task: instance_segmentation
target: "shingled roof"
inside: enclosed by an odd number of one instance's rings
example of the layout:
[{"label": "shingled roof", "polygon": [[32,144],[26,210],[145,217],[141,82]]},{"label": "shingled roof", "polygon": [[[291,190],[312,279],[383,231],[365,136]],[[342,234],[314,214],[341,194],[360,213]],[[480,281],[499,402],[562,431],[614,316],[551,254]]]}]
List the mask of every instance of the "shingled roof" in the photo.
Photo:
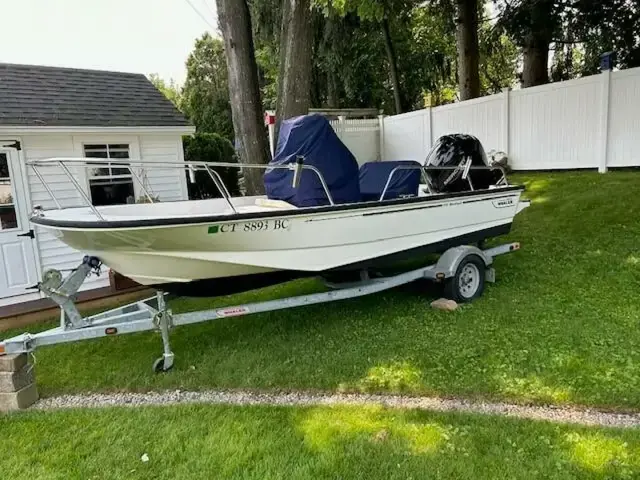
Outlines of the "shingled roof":
[{"label": "shingled roof", "polygon": [[30,126],[129,127],[188,126],[189,122],[185,118],[144,75],[140,74],[65,68],[9,64],[0,63],[0,126]]}]

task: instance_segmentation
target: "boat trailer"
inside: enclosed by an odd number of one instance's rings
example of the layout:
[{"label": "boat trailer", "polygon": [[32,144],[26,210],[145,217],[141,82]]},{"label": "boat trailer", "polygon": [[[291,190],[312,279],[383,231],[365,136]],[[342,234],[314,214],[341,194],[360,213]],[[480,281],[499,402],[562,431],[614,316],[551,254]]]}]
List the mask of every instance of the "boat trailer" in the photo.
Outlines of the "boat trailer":
[{"label": "boat trailer", "polygon": [[169,332],[173,327],[221,319],[359,297],[383,291],[421,279],[445,283],[445,292],[463,302],[472,300],[481,294],[485,282],[495,282],[495,271],[492,266],[494,257],[520,249],[519,243],[510,243],[483,250],[469,245],[453,247],[444,252],[435,264],[384,278],[370,278],[367,271],[362,271],[358,282],[337,284],[326,283],[332,290],[324,292],[255,303],[177,314],[173,314],[165,302],[165,293],[158,291],[157,296],[83,318],[74,303],[74,297],[87,276],[100,273],[101,263],[97,257],[85,257],[80,265],[65,278],[56,270],[47,270],[37,288],[60,306],[60,326],[35,334],[26,333],[0,342],[0,354],[32,353],[37,347],[152,330],[160,330],[163,344],[163,354],[152,364],[155,372],[169,371],[174,365],[174,355],[170,346]]}]

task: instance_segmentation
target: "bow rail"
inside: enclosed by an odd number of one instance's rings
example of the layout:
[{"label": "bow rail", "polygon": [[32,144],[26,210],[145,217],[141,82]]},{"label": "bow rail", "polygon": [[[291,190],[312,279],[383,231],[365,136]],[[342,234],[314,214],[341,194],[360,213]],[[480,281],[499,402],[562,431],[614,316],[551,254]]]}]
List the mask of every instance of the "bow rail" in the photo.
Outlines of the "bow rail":
[{"label": "bow rail", "polygon": [[[33,171],[59,210],[64,208],[42,174],[39,167],[46,167],[57,166],[63,171],[86,204],[100,221],[105,221],[104,217],[94,205],[89,197],[69,168],[69,166],[82,166],[86,168],[93,166],[104,166],[120,168],[126,168],[140,187],[144,195],[150,203],[155,203],[152,195],[139,174],[135,172],[133,168],[150,169],[173,169],[184,170],[188,172],[206,171],[222,196],[234,213],[238,212],[232,201],[232,197],[215,167],[227,168],[269,170],[288,170],[294,172],[292,183],[294,188],[298,187],[303,170],[307,170],[313,172],[319,180],[330,205],[336,205],[324,177],[317,167],[305,164],[303,157],[298,157],[297,162],[282,165],[264,164],[245,164],[225,162],[181,161],[152,161],[121,159],[109,159],[82,157],[53,157],[53,158],[30,160],[26,163]],[[422,178],[430,171],[453,171],[445,182],[451,181],[456,173],[462,170],[462,179],[467,181],[471,190],[475,190],[468,172],[475,170],[501,170],[502,176],[496,185],[508,184],[505,170],[501,165],[481,166],[471,166],[471,159],[467,157],[466,161],[456,166],[416,166],[405,165],[397,166],[390,172],[379,200],[382,202],[391,184],[391,180],[396,173],[403,170],[420,170]],[[435,193],[430,191],[428,182],[426,182],[429,195]]]},{"label": "bow rail", "polygon": [[207,171],[222,196],[234,213],[238,213],[234,205],[230,194],[218,172],[213,168],[218,167],[228,168],[272,170],[290,170],[294,172],[294,187],[298,186],[302,171],[307,170],[313,172],[319,179],[330,205],[336,205],[327,184],[321,172],[315,166],[307,165],[299,158],[297,162],[283,165],[261,164],[244,164],[225,162],[175,161],[151,161],[120,159],[108,159],[81,157],[55,157],[51,158],[32,160],[25,162],[33,171],[58,208],[63,209],[61,204],[48,184],[38,167],[45,167],[58,166],[64,172],[87,205],[100,221],[106,220],[92,202],[69,168],[70,165],[79,165],[86,168],[92,166],[98,165],[121,168],[127,168],[133,179],[137,182],[145,196],[151,203],[155,203],[151,194],[140,177],[133,168],[168,169],[173,168],[190,172]]}]

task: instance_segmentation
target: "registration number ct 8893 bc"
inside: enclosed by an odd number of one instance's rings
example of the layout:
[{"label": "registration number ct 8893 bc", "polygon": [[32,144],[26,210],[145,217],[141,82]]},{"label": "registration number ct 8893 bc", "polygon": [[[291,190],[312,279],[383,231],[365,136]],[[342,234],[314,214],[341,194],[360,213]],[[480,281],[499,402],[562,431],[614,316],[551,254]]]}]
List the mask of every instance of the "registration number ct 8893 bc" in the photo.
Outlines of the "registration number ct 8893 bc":
[{"label": "registration number ct 8893 bc", "polygon": [[274,220],[259,220],[233,224],[228,224],[220,225],[220,233],[251,232],[260,232],[278,230],[288,230],[290,227],[290,221],[286,219],[276,219]]}]

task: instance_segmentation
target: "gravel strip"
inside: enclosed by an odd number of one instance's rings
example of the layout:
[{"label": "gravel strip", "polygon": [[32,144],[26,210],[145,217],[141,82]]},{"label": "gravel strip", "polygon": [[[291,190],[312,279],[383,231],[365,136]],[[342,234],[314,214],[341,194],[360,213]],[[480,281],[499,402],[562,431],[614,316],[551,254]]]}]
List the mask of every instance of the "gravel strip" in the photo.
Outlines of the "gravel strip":
[{"label": "gravel strip", "polygon": [[506,416],[573,424],[621,427],[640,427],[640,414],[609,413],[586,409],[582,410],[563,407],[541,406],[530,406],[457,399],[445,399],[434,397],[414,397],[393,395],[345,394],[283,393],[260,393],[236,391],[215,391],[193,392],[176,390],[164,392],[69,395],[46,398],[37,402],[31,409],[42,410],[83,407],[88,408],[119,406],[131,406],[189,404],[203,403],[208,404],[301,406],[340,405],[380,405],[388,407],[440,411],[454,411]]}]

